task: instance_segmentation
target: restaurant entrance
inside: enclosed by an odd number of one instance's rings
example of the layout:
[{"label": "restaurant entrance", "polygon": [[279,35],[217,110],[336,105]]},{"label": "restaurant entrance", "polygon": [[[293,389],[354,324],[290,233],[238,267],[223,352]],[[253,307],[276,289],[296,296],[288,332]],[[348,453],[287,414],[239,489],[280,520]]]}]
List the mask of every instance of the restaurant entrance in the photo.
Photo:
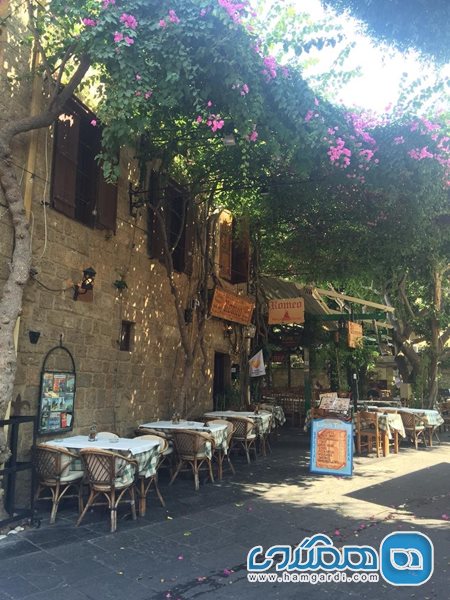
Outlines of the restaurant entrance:
[{"label": "restaurant entrance", "polygon": [[213,409],[218,410],[223,409],[226,401],[226,395],[231,385],[231,363],[230,356],[227,354],[215,352],[214,361],[213,395]]}]

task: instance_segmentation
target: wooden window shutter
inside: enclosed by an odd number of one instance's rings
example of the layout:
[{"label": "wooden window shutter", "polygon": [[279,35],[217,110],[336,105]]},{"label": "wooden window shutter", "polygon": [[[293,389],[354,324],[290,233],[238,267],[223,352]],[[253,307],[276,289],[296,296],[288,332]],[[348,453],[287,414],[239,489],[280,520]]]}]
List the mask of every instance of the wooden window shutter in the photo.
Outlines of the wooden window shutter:
[{"label": "wooden window shutter", "polygon": [[193,269],[193,264],[195,237],[195,222],[196,214],[195,205],[191,198],[189,199],[186,207],[185,228],[185,267],[184,272],[188,275],[192,275]]},{"label": "wooden window shutter", "polygon": [[219,216],[219,275],[220,277],[231,281],[232,275],[232,260],[233,238],[233,233],[232,228],[233,218],[230,213],[223,211]]},{"label": "wooden window shutter", "polygon": [[76,218],[76,202],[77,168],[80,126],[81,116],[75,111],[70,109],[59,117],[55,124],[55,138],[53,156],[52,195],[52,206],[60,212],[71,218]]},{"label": "wooden window shutter", "polygon": [[117,186],[105,181],[101,168],[99,168],[97,180],[98,184],[97,189],[97,197],[96,201],[97,217],[96,227],[105,229],[116,232],[117,202]]},{"label": "wooden window shutter", "polygon": [[238,222],[234,221],[232,261],[232,283],[244,283],[248,281],[249,275],[250,239],[248,221],[242,219]]}]

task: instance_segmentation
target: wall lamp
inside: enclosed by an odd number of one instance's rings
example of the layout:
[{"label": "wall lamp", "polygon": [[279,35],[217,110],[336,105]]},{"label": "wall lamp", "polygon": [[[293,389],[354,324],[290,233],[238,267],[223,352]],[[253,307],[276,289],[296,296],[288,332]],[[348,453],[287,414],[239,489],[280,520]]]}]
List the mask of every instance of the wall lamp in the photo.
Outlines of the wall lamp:
[{"label": "wall lamp", "polygon": [[233,333],[234,329],[232,325],[226,325],[225,323],[223,332],[224,338],[231,338],[231,336]]},{"label": "wall lamp", "polygon": [[91,266],[83,270],[83,277],[82,281],[80,285],[76,284],[74,286],[74,290],[73,299],[77,300],[79,296],[87,293],[88,291],[93,289],[95,276],[96,276],[96,272]]}]

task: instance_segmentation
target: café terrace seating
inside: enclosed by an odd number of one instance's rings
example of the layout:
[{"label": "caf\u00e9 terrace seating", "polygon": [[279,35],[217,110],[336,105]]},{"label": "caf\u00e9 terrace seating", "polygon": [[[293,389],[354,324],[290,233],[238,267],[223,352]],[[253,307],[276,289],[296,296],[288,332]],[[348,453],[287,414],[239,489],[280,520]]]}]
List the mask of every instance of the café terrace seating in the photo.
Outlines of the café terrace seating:
[{"label": "caf\u00e9 terrace seating", "polygon": [[[68,490],[73,487],[77,490],[79,512],[81,513],[83,509],[82,489],[83,483],[83,472],[79,471],[71,470],[71,465],[73,460],[79,457],[65,448],[57,448],[44,444],[38,444],[33,451],[33,465],[37,476],[38,484],[35,499],[52,499],[52,508],[50,518],[50,524],[55,523],[59,503],[63,497],[67,498],[76,496],[67,494]],[[49,489],[52,496],[40,497],[41,492],[45,489]]]},{"label": "caf\u00e9 terrace seating", "polygon": [[[110,511],[111,525],[111,534],[117,530],[117,507],[121,500],[130,502],[133,521],[136,520],[135,495],[135,481],[137,465],[137,461],[108,450],[92,448],[84,448],[79,451],[84,465],[84,469],[90,488],[90,493],[87,503],[76,524],[80,525],[90,507],[94,505],[96,498],[100,495],[105,496]],[[131,500],[125,500],[124,496],[128,492]]]},{"label": "caf\u00e9 terrace seating", "polygon": [[140,516],[145,516],[146,512],[146,499],[149,491],[152,485],[153,484],[159,500],[162,506],[165,507],[165,503],[158,486],[158,471],[161,464],[164,459],[164,453],[168,448],[168,442],[163,438],[156,435],[147,434],[140,437],[142,439],[151,440],[160,442],[160,448],[157,463],[152,469],[149,463],[142,468],[138,473],[138,478],[136,486],[136,490],[139,498],[139,512]]},{"label": "caf\u00e9 terrace seating", "polygon": [[365,453],[369,454],[375,450],[377,458],[383,454],[382,443],[382,438],[380,434],[378,422],[378,415],[374,412],[366,412],[363,411],[356,413],[356,449],[359,455]]},{"label": "caf\u00e9 terrace seating", "polygon": [[256,426],[255,421],[247,417],[230,416],[226,419],[232,422],[235,428],[234,434],[232,440],[232,446],[230,451],[241,448],[243,449],[246,455],[247,461],[250,465],[250,450],[254,451],[255,460],[257,456],[256,443],[257,436],[255,432]]},{"label": "caf\u00e9 terrace seating", "polygon": [[218,479],[222,481],[223,473],[223,464],[226,456],[230,469],[234,476],[235,472],[233,464],[231,463],[229,450],[232,445],[232,441],[235,430],[235,426],[230,420],[222,419],[207,419],[206,422],[209,425],[215,424],[218,425],[227,425],[227,452],[225,452],[224,447],[216,446],[214,453],[214,457],[216,458],[218,466]]},{"label": "caf\u00e9 terrace seating", "polygon": [[192,470],[194,477],[195,490],[199,491],[199,472],[201,467],[206,463],[211,481],[214,482],[211,459],[215,446],[214,438],[206,432],[184,429],[176,429],[171,433],[178,462],[176,469],[170,481],[170,485],[174,482],[181,470],[184,464],[189,464]]}]

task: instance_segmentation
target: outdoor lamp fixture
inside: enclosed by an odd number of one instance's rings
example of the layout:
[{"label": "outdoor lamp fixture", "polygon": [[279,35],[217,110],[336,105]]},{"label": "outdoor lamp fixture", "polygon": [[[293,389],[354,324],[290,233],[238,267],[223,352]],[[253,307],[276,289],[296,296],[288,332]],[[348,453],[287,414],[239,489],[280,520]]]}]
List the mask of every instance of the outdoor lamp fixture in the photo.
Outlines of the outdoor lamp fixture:
[{"label": "outdoor lamp fixture", "polygon": [[236,140],[234,134],[230,133],[232,134],[225,134],[223,137],[223,144],[226,146],[235,146],[236,144]]},{"label": "outdoor lamp fixture", "polygon": [[224,329],[223,334],[225,338],[230,338],[233,332],[233,326],[231,325],[224,325]]},{"label": "outdoor lamp fixture", "polygon": [[88,291],[93,289],[95,276],[96,276],[96,272],[91,266],[83,270],[83,277],[82,281],[80,285],[76,284],[74,286],[74,292],[73,299],[77,300],[79,295],[85,295]]}]

